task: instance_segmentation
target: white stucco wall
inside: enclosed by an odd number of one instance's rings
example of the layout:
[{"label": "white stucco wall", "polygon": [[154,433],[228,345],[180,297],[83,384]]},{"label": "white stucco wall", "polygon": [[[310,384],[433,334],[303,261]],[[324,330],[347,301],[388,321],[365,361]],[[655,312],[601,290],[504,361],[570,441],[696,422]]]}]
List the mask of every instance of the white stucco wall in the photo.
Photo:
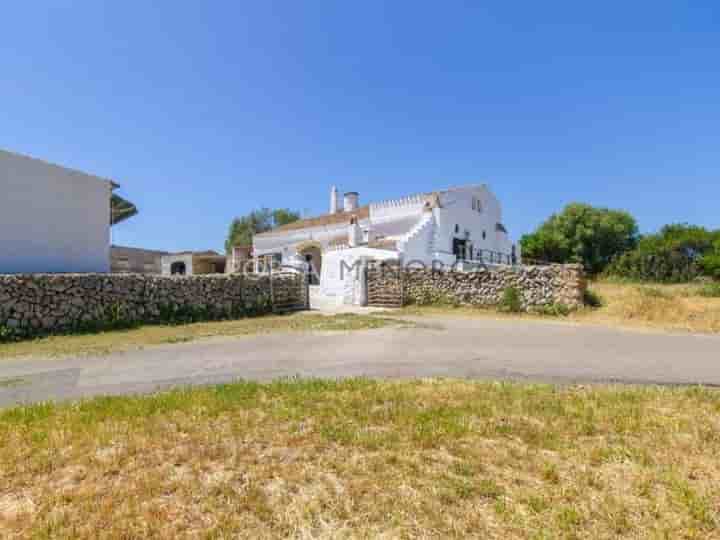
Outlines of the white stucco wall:
[{"label": "white stucco wall", "polygon": [[[353,265],[362,258],[381,260],[397,259],[398,253],[393,251],[362,247],[354,248],[328,252],[323,255],[323,260],[320,291],[323,296],[342,298],[342,303],[352,304],[357,295],[357,291],[359,286],[357,268]],[[348,268],[353,269],[348,272]]]},{"label": "white stucco wall", "polygon": [[[468,239],[473,245],[474,250],[480,249],[493,251],[507,254],[511,254],[512,244],[507,234],[496,230],[496,224],[503,223],[501,206],[496,197],[484,185],[453,190],[442,193],[441,198],[441,208],[435,210],[436,226],[434,245],[435,251],[439,256],[452,253],[453,238]],[[480,201],[481,210],[473,209],[472,203],[473,197]],[[454,232],[457,225],[458,233]]]},{"label": "white stucco wall", "polygon": [[110,181],[19,155],[0,150],[0,261],[0,273],[83,272],[108,272],[110,265],[110,199],[112,188]]},{"label": "white stucco wall", "polygon": [[[281,252],[283,264],[293,264],[297,255],[296,246],[302,242],[315,241],[321,245],[324,251],[330,241],[342,236],[347,242],[349,217],[347,222],[338,223],[324,226],[259,235],[253,238],[254,255],[258,256]],[[369,221],[365,219],[359,222],[361,228],[367,228]]]}]

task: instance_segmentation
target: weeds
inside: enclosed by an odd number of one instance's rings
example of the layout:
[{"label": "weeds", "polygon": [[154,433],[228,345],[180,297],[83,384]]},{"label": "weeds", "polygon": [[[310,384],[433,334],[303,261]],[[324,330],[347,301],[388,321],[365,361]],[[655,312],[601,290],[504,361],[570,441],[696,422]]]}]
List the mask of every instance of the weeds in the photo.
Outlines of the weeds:
[{"label": "weeds", "polygon": [[514,313],[519,313],[523,311],[522,297],[519,290],[515,287],[506,287],[503,292],[498,307],[501,312]]},{"label": "weeds", "polygon": [[711,298],[720,298],[720,283],[716,282],[704,284],[698,291],[698,295],[702,297]]}]

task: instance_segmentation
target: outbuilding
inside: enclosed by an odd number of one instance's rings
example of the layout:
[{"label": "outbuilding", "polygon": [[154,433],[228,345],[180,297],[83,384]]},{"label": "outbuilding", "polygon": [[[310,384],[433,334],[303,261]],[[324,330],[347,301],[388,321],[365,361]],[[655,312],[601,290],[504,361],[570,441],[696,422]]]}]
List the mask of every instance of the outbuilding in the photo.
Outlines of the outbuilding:
[{"label": "outbuilding", "polygon": [[134,215],[138,212],[134,205],[112,192],[120,186],[110,180],[0,149],[0,274],[19,273],[102,273],[110,271],[110,226]]}]

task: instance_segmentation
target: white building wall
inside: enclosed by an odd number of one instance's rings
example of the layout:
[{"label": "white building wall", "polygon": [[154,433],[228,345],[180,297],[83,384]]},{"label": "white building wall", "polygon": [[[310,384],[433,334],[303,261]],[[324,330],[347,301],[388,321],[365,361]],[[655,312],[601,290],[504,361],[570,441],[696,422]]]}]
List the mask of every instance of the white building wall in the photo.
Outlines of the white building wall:
[{"label": "white building wall", "polygon": [[[422,194],[370,204],[369,219],[360,221],[360,228],[370,231],[370,237],[385,240],[395,240],[399,251],[394,257],[400,256],[405,264],[414,261],[421,261],[428,266],[438,260],[446,265],[454,265],[453,238],[464,239],[471,243],[474,257],[482,249],[486,258],[489,251],[509,256],[512,252],[512,243],[505,232],[497,231],[497,225],[502,223],[502,213],[500,203],[485,185],[473,185],[439,192],[441,206],[429,212],[425,204],[433,202],[434,196],[430,194]],[[316,241],[321,245],[323,253],[323,267],[321,279],[325,294],[337,294],[338,290],[333,273],[339,264],[325,265],[336,258],[348,256],[348,250],[327,250],[328,242],[339,237],[347,237],[349,220],[348,222],[254,237],[255,256],[281,252],[284,264],[293,264],[297,259],[296,245],[308,241]]]},{"label": "white building wall", "polygon": [[399,243],[399,248],[403,255],[403,264],[407,265],[417,261],[429,267],[433,261],[433,246],[436,227],[435,216],[430,212],[425,212],[404,240]]},{"label": "white building wall", "polygon": [[358,281],[359,277],[358,268],[355,264],[363,258],[378,260],[384,260],[397,259],[398,253],[393,251],[362,247],[327,252],[323,256],[320,291],[323,296],[338,298],[338,303],[353,304],[357,296],[360,285]]},{"label": "white building wall", "polygon": [[[285,231],[275,234],[267,234],[255,236],[253,240],[254,250],[254,256],[268,255],[274,253],[282,253],[282,264],[292,264],[297,256],[296,246],[307,241],[316,241],[325,249],[330,241],[342,236],[347,241],[350,216],[346,222],[318,227]],[[366,218],[359,223],[361,229],[367,228],[369,222]]]},{"label": "white building wall", "polygon": [[[505,254],[511,254],[512,244],[507,234],[496,230],[496,225],[502,222],[502,214],[500,204],[496,197],[484,186],[478,186],[451,190],[441,194],[441,208],[435,210],[436,228],[434,246],[439,259],[444,255],[452,254],[453,238],[466,239],[472,243],[474,251],[480,249],[493,251]],[[480,210],[473,209],[473,197],[480,202]]]},{"label": "white building wall", "polygon": [[0,150],[0,273],[85,272],[108,272],[110,267],[110,200],[112,188],[110,181],[26,157]]}]

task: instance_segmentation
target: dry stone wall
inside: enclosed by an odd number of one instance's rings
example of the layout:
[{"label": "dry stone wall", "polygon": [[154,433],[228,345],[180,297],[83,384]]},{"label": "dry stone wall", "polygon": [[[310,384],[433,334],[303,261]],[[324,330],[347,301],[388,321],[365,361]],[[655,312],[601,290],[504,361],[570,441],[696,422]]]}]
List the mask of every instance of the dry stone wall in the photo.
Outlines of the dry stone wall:
[{"label": "dry stone wall", "polygon": [[129,325],[141,323],[179,322],[224,319],[263,314],[278,310],[304,309],[307,305],[305,280],[303,274],[285,273],[272,276],[272,284],[269,276],[229,275],[214,275],[182,277],[169,277],[132,274],[112,274],[0,275],[0,338],[14,338],[77,330]]},{"label": "dry stone wall", "polygon": [[506,289],[514,288],[519,292],[523,309],[527,311],[540,310],[548,307],[562,305],[575,310],[583,305],[586,287],[583,271],[581,265],[553,265],[545,266],[498,267],[469,272],[417,269],[377,268],[368,272],[368,289],[383,290],[396,294],[400,290],[403,304],[432,304],[447,303],[477,306],[491,306],[499,304]]}]

